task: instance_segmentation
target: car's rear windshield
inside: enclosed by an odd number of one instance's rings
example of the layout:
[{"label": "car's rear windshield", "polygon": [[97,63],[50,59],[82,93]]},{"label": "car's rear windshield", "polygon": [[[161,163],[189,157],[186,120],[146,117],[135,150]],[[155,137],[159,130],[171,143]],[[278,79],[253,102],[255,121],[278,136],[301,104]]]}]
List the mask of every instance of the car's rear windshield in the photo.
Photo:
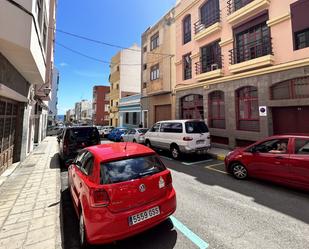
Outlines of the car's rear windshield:
[{"label": "car's rear windshield", "polygon": [[90,140],[94,140],[98,139],[99,136],[97,128],[89,127],[90,128],[86,127],[88,128],[74,128],[70,129],[69,136],[71,141],[72,140],[79,141]]},{"label": "car's rear windshield", "polygon": [[206,126],[205,122],[201,121],[189,121],[185,123],[186,133],[192,133],[190,134],[197,133],[208,133],[209,131],[207,125]]},{"label": "car's rear windshield", "polygon": [[144,134],[149,130],[147,129],[138,129],[138,132]]},{"label": "car's rear windshield", "polygon": [[120,160],[105,163],[101,163],[100,182],[102,184],[109,184],[123,182],[144,177],[158,173],[166,169],[162,162],[154,155],[149,156],[131,158]]}]

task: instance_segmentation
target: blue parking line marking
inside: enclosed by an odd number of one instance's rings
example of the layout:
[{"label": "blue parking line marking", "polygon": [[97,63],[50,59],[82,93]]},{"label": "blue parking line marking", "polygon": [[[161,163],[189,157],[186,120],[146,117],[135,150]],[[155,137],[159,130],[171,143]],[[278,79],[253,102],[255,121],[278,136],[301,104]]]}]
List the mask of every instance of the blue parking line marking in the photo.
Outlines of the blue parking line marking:
[{"label": "blue parking line marking", "polygon": [[173,216],[170,216],[170,218],[175,228],[179,230],[182,233],[196,245],[201,249],[205,249],[209,247],[209,244],[203,240],[197,235],[193,232],[177,219]]}]

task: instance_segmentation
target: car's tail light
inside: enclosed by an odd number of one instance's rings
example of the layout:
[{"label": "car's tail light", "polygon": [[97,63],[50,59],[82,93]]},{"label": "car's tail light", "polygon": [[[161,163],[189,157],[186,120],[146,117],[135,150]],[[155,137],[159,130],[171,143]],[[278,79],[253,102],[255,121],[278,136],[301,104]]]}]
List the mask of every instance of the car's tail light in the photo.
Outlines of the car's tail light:
[{"label": "car's tail light", "polygon": [[170,172],[169,172],[166,177],[166,186],[172,185],[172,177]]},{"label": "car's tail light", "polygon": [[186,141],[192,141],[194,139],[191,137],[183,137],[183,140]]},{"label": "car's tail light", "polygon": [[109,205],[110,201],[108,194],[105,189],[96,189],[92,190],[92,201],[91,206],[94,207],[104,207]]}]

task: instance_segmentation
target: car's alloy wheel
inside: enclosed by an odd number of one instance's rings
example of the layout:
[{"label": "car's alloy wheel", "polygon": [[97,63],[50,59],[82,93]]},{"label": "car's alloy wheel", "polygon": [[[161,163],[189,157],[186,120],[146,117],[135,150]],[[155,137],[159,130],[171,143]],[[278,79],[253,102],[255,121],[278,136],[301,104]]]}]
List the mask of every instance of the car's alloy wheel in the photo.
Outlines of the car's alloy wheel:
[{"label": "car's alloy wheel", "polygon": [[171,147],[171,154],[174,159],[179,159],[180,155],[180,152],[177,146],[175,146],[175,145]]},{"label": "car's alloy wheel", "polygon": [[79,228],[80,238],[80,242],[81,248],[86,248],[87,244],[86,236],[84,235],[86,235],[85,232],[85,227],[83,215],[81,213],[79,221]]},{"label": "car's alloy wheel", "polygon": [[239,163],[237,163],[232,166],[232,172],[233,176],[237,179],[241,179],[240,180],[244,179],[248,177],[248,173],[246,168],[241,164]]}]

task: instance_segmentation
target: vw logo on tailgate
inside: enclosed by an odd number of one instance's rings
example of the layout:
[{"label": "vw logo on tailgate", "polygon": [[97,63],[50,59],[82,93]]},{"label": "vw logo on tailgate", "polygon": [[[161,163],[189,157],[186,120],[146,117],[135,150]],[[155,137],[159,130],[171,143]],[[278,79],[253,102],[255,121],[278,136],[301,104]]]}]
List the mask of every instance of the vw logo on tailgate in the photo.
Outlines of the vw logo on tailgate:
[{"label": "vw logo on tailgate", "polygon": [[146,190],[146,186],[143,184],[142,183],[139,187],[139,191],[142,192],[144,192]]}]

